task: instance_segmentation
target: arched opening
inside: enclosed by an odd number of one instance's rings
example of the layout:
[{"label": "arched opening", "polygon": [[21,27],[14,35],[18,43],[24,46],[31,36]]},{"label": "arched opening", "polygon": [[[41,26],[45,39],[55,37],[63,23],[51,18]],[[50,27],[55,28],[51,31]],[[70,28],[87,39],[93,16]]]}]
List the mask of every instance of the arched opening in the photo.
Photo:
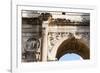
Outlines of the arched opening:
[{"label": "arched opening", "polygon": [[68,54],[70,53],[66,54],[61,57],[60,57],[59,61],[69,61],[78,60],[82,60],[82,57],[80,55],[72,53],[73,54]]},{"label": "arched opening", "polygon": [[73,38],[70,38],[62,42],[62,43],[58,48],[56,55],[56,57],[58,60],[64,55],[70,53],[68,54],[74,53],[79,55],[85,60],[86,59],[90,59],[90,51],[88,47],[89,46],[87,46],[82,42],[78,39],[75,38],[75,37],[71,37]]}]

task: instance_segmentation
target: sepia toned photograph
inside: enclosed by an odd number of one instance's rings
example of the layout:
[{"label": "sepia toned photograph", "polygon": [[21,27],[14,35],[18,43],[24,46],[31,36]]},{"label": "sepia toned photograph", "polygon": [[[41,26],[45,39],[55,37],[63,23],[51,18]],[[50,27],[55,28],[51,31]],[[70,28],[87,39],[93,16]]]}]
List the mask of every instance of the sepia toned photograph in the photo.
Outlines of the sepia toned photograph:
[{"label": "sepia toned photograph", "polygon": [[21,36],[22,40],[21,44],[22,44],[21,50],[22,56],[21,58],[22,62],[44,62],[61,61],[74,61],[81,60],[79,61],[86,60],[90,60],[90,13],[78,12],[72,12],[54,11],[48,11],[30,10],[21,10],[21,15],[22,23],[21,21],[22,31],[21,30],[22,35]]},{"label": "sepia toned photograph", "polygon": [[85,71],[85,69],[93,70],[98,64],[97,60],[98,62],[97,53],[98,53],[97,48],[97,8],[96,10],[95,6],[87,5],[76,5],[72,4],[72,5],[64,3],[60,4],[61,3],[48,3],[48,1],[43,3],[39,2],[35,3],[34,0],[30,0],[26,1],[22,0],[15,0],[12,2],[11,9],[11,56],[11,65],[12,73],[16,73],[35,72],[33,73],[40,72],[52,72],[59,71],[57,72],[63,71],[68,72],[66,71],[72,72],[70,71],[76,72],[73,70],[77,70],[80,73]]}]

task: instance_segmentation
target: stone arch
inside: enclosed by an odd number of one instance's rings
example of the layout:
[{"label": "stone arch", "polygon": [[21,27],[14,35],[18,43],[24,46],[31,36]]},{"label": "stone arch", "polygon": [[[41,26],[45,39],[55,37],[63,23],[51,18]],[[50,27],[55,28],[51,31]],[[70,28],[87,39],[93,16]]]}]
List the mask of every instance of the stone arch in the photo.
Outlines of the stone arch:
[{"label": "stone arch", "polygon": [[90,51],[88,47],[89,46],[87,46],[82,42],[78,39],[77,40],[74,36],[73,38],[70,38],[62,42],[63,43],[59,45],[61,46],[59,46],[57,52],[56,53],[56,57],[59,61],[60,57],[62,57],[64,54],[69,53],[74,53],[79,55],[84,59],[90,59]]},{"label": "stone arch", "polygon": [[64,37],[56,43],[52,49],[50,56],[50,59],[51,57],[54,61],[55,60],[57,51],[60,44],[67,39],[68,39],[68,37]]},{"label": "stone arch", "polygon": [[70,37],[65,37],[63,38],[57,42],[55,46],[52,48],[51,56],[54,60],[54,57],[56,59],[57,57],[58,61],[60,57],[67,53],[74,53],[79,55],[84,59],[90,59],[90,50],[88,46],[84,43],[83,42],[82,40],[78,39],[77,39],[74,37],[68,38]]}]

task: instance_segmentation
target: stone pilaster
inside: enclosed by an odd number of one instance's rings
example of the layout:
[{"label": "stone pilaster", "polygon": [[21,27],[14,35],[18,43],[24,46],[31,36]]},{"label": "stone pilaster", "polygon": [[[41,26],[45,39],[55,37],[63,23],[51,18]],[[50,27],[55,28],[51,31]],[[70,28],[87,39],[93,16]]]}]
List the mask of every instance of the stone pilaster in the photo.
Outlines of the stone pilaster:
[{"label": "stone pilaster", "polygon": [[43,27],[42,32],[42,36],[43,40],[41,41],[43,42],[42,45],[43,43],[42,48],[42,61],[47,61],[47,51],[48,53],[47,46],[47,41],[48,29],[48,21],[44,21],[43,24],[42,29]]}]

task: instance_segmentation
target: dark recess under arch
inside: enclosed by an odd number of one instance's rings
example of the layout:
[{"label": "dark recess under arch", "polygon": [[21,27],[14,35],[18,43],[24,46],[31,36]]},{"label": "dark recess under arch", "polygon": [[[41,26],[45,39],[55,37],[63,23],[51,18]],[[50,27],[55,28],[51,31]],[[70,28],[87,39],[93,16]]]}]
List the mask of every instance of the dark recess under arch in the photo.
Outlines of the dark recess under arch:
[{"label": "dark recess under arch", "polygon": [[89,46],[87,46],[82,42],[78,39],[75,39],[75,37],[71,37],[73,38],[70,38],[62,42],[62,43],[59,47],[57,51],[56,57],[59,61],[60,57],[61,57],[66,54],[69,53],[74,53],[79,55],[85,60],[86,59],[90,59],[90,49],[87,47]]}]

